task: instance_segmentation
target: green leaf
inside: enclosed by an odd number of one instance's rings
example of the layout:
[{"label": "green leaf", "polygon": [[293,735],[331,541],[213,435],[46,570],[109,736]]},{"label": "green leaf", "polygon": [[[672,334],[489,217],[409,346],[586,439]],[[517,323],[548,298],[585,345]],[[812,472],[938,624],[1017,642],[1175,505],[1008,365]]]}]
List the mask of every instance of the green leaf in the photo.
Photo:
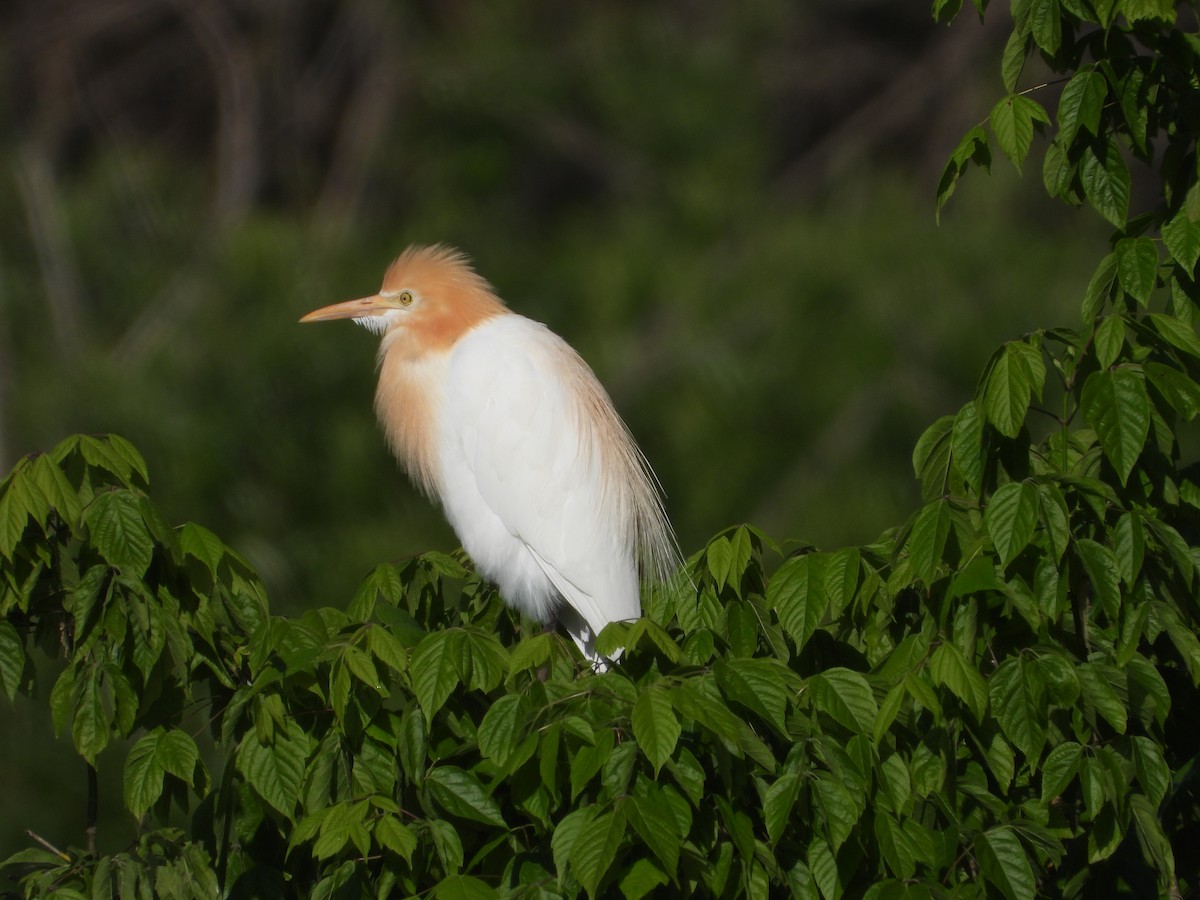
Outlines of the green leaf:
[{"label": "green leaf", "polygon": [[937,500],[925,505],[917,516],[914,522],[906,545],[909,558],[918,577],[928,586],[932,585],[943,562],[943,553],[950,528],[950,513],[948,500]]},{"label": "green leaf", "polygon": [[631,798],[631,804],[625,807],[629,812],[629,819],[639,837],[664,866],[668,874],[674,877],[677,869],[682,843],[681,829],[686,830],[689,824],[680,821],[673,811],[669,792],[660,787],[640,780],[638,790]]},{"label": "green leaf", "polygon": [[920,858],[920,853],[898,821],[892,816],[879,810],[874,817],[874,831],[884,860],[894,876],[903,880],[911,879],[915,875],[917,863]]},{"label": "green leaf", "polygon": [[1025,482],[1010,482],[997,489],[991,497],[985,510],[984,523],[989,536],[1000,558],[1001,566],[1006,567],[1029,543],[1037,526],[1039,508],[1037,488],[1033,484]]},{"label": "green leaf", "polygon": [[809,687],[817,707],[848,729],[861,734],[871,734],[875,719],[878,714],[878,705],[868,681],[861,673],[842,667],[832,667],[809,679]]},{"label": "green leaf", "polygon": [[1028,154],[1031,145],[1035,121],[1049,124],[1049,118],[1042,106],[1027,96],[1020,94],[1009,94],[994,106],[989,116],[989,123],[1001,149],[1019,171],[1022,163]]},{"label": "green leaf", "polygon": [[914,449],[912,459],[914,472],[922,483],[922,495],[924,500],[929,501],[945,494],[947,489],[947,476],[950,462],[951,446],[950,436],[954,418],[950,416],[942,416],[923,432]]},{"label": "green leaf", "polygon": [[1178,349],[1183,351],[1194,357],[1200,357],[1200,340],[1191,326],[1180,319],[1173,316],[1162,314],[1150,314],[1146,318],[1163,339]]},{"label": "green leaf", "polygon": [[996,888],[1009,900],[1033,900],[1036,893],[1036,882],[1029,858],[1014,829],[1006,825],[991,829],[978,835],[975,842],[976,852],[982,871],[988,883]]},{"label": "green leaf", "polygon": [[782,736],[789,736],[786,723],[786,711],[789,693],[793,696],[800,691],[800,679],[778,659],[728,658],[717,662],[713,669],[717,682],[727,699],[741,704],[767,720]]},{"label": "green leaf", "polygon": [[1082,745],[1073,741],[1067,741],[1052,748],[1042,764],[1041,803],[1050,804],[1065,791],[1078,772],[1082,753]]},{"label": "green leaf", "polygon": [[656,776],[663,765],[672,755],[681,732],[681,727],[668,694],[656,685],[652,685],[641,694],[633,707],[631,715],[633,734],[642,752],[653,766]]},{"label": "green leaf", "polygon": [[1123,734],[1127,728],[1127,716],[1125,708],[1100,664],[1085,662],[1079,665],[1077,672],[1083,696],[1089,705],[1113,726],[1117,732]]},{"label": "green leaf", "polygon": [[1063,148],[1062,138],[1061,134],[1048,144],[1043,159],[1043,184],[1048,195],[1069,201],[1074,202],[1073,183],[1077,169],[1076,161]]},{"label": "green leaf", "polygon": [[786,773],[779,776],[766,791],[763,801],[763,817],[769,842],[773,846],[778,843],[785,829],[792,819],[792,811],[799,795],[800,785],[800,777],[793,773]]},{"label": "green leaf", "polygon": [[110,735],[111,719],[104,709],[103,698],[99,682],[101,677],[99,670],[93,668],[86,672],[75,699],[72,733],[76,749],[85,760],[94,765],[98,755],[108,744]]},{"label": "green leaf", "polygon": [[1158,743],[1144,736],[1136,735],[1131,738],[1131,757],[1133,761],[1138,783],[1153,806],[1158,807],[1166,796],[1171,784],[1171,772]]},{"label": "green leaf", "polygon": [[1163,883],[1175,884],[1175,861],[1171,841],[1164,832],[1159,816],[1158,805],[1140,794],[1132,794],[1129,799],[1129,806],[1132,812],[1139,842],[1146,858],[1153,861]]},{"label": "green leaf", "polygon": [[23,642],[16,630],[7,620],[0,620],[0,686],[7,695],[10,701],[14,699],[16,693],[22,686],[27,663]]},{"label": "green leaf", "polygon": [[298,722],[289,719],[284,727],[275,729],[272,743],[262,743],[254,730],[248,731],[243,738],[237,754],[237,766],[260,797],[281,813],[291,818],[299,798],[311,739]]},{"label": "green leaf", "polygon": [[1011,341],[1006,344],[994,359],[986,377],[982,394],[983,409],[988,419],[1000,433],[1007,437],[1016,437],[1023,425],[1025,416],[1033,396],[1040,397],[1045,377],[1045,367],[1039,351],[1024,341]]},{"label": "green leaf", "polygon": [[1081,398],[1081,407],[1088,422],[1097,434],[1105,456],[1113,466],[1122,485],[1126,482],[1143,449],[1148,435],[1150,422],[1150,404],[1142,374],[1132,368],[1120,367],[1113,370],[1098,371],[1091,374],[1084,385]]},{"label": "green leaf", "polygon": [[1112,297],[1113,287],[1117,280],[1117,261],[1115,251],[1104,257],[1089,281],[1082,306],[1082,318],[1085,323],[1091,323],[1101,312]]},{"label": "green leaf", "polygon": [[1081,180],[1085,195],[1094,208],[1119,231],[1125,229],[1129,206],[1131,182],[1130,175],[1116,142],[1110,138],[1105,143],[1105,153],[1102,159],[1090,146],[1084,151],[1081,169]]},{"label": "green leaf", "polygon": [[982,127],[977,125],[966,132],[953,152],[941,175],[937,189],[936,210],[939,215],[941,209],[953,194],[958,180],[967,168],[968,163],[973,163],[987,170],[991,163],[991,152],[987,136]]},{"label": "green leaf", "polygon": [[766,598],[769,605],[776,610],[780,624],[801,650],[824,619],[829,604],[824,579],[814,569],[812,554],[788,558],[772,576],[767,588]]},{"label": "green leaf", "polygon": [[1179,369],[1156,362],[1147,362],[1142,367],[1151,384],[1166,400],[1175,411],[1187,421],[1191,421],[1200,411],[1200,385]]},{"label": "green leaf", "polygon": [[1118,357],[1125,341],[1125,324],[1122,316],[1108,316],[1103,318],[1094,333],[1093,342],[1096,349],[1098,363],[1101,369],[1107,369],[1111,367]]},{"label": "green leaf", "polygon": [[1095,137],[1100,135],[1099,127],[1101,115],[1108,91],[1107,83],[1102,74],[1091,67],[1087,66],[1079,69],[1063,89],[1059,101],[1057,116],[1063,148],[1069,149],[1080,128]]},{"label": "green leaf", "polygon": [[813,783],[814,794],[820,814],[817,819],[824,824],[831,848],[836,853],[853,833],[866,806],[866,796],[860,785],[846,784],[839,778],[821,774]]},{"label": "green leaf", "polygon": [[501,697],[489,706],[482,719],[477,736],[480,753],[500,766],[504,766],[512,753],[517,747],[525,719],[527,702],[522,694],[508,694]]},{"label": "green leaf", "polygon": [[34,459],[30,472],[30,476],[50,507],[57,511],[64,521],[73,525],[79,517],[81,510],[81,503],[77,492],[59,466],[45,453]]},{"label": "green leaf", "polygon": [[1116,617],[1120,606],[1119,569],[1115,556],[1109,548],[1090,539],[1081,538],[1076,541],[1075,551],[1081,561],[1091,583],[1096,601],[1109,616]]},{"label": "green leaf", "polygon": [[127,808],[136,819],[140,819],[151,806],[158,800],[162,792],[164,774],[165,770],[158,757],[158,745],[162,736],[162,728],[157,728],[142,737],[130,750],[126,758],[124,772],[124,801]]},{"label": "green leaf", "polygon": [[408,863],[412,863],[412,856],[418,845],[418,839],[412,830],[395,816],[383,816],[376,822],[373,833],[376,841],[381,847],[397,854]]},{"label": "green leaf", "polygon": [[464,854],[462,841],[452,823],[444,819],[427,819],[426,823],[430,835],[433,840],[435,850],[445,869],[451,872],[456,872],[462,867]]},{"label": "green leaf", "polygon": [[1132,24],[1145,20],[1173,23],[1176,17],[1174,0],[1120,0],[1120,8],[1128,20]]},{"label": "green leaf", "polygon": [[1161,234],[1165,245],[1172,258],[1180,265],[1190,278],[1194,278],[1195,266],[1200,254],[1200,223],[1191,219],[1185,211],[1181,211],[1161,227]]},{"label": "green leaf", "polygon": [[191,556],[203,563],[209,572],[215,576],[225,555],[226,548],[223,542],[212,532],[199,525],[188,523],[181,527],[179,533],[180,545],[184,554]]},{"label": "green leaf", "polygon": [[177,728],[170,728],[162,733],[156,747],[156,759],[165,771],[186,783],[190,783],[200,759],[199,750],[193,738],[186,732]]},{"label": "green leaf", "polygon": [[617,812],[609,811],[601,813],[580,828],[570,854],[571,869],[590,897],[597,896],[600,884],[612,865],[618,848],[625,834],[625,817]]},{"label": "green leaf", "polygon": [[1158,265],[1158,252],[1154,241],[1144,236],[1123,238],[1117,242],[1115,249],[1118,278],[1122,288],[1142,306],[1146,305],[1156,284]]},{"label": "green leaf", "polygon": [[988,699],[988,687],[983,677],[967,660],[956,645],[946,642],[939,645],[930,658],[930,672],[935,684],[946,687],[967,705],[977,721],[982,722]]},{"label": "green leaf", "polygon": [[445,810],[453,815],[502,828],[507,827],[498,805],[475,776],[460,768],[448,765],[438,765],[426,774],[425,783],[433,799]]},{"label": "green leaf", "polygon": [[1063,494],[1054,482],[1040,482],[1037,487],[1041,517],[1053,556],[1055,562],[1061,559],[1067,548],[1070,538],[1070,514]]},{"label": "green leaf", "polygon": [[1002,80],[1005,90],[1010,93],[1014,93],[1028,53],[1029,41],[1029,32],[1021,29],[1013,29],[1010,33],[1002,54],[1001,70]]},{"label": "green leaf", "polygon": [[978,490],[982,485],[983,460],[982,443],[983,422],[978,406],[973,400],[963,406],[955,417],[952,429],[951,445],[953,466],[971,489]]},{"label": "green leaf", "polygon": [[153,541],[139,511],[137,498],[127,489],[103,492],[96,496],[84,512],[84,519],[89,529],[91,541],[106,560],[132,577],[142,578],[149,567],[153,552]]},{"label": "green leaf", "polygon": [[428,723],[444,704],[452,692],[460,683],[459,673],[455,663],[454,640],[461,640],[461,633],[453,631],[433,631],[420,641],[412,653],[409,666],[414,692]]},{"label": "green leaf", "polygon": [[1041,685],[1018,657],[1009,657],[993,672],[988,680],[989,702],[1007,739],[1032,762],[1039,758],[1046,739],[1044,692]]},{"label": "green leaf", "polygon": [[1030,13],[1031,32],[1037,45],[1050,56],[1057,54],[1060,47],[1062,38],[1061,25],[1061,15],[1058,0],[1031,0]]},{"label": "green leaf", "polygon": [[668,876],[660,870],[648,859],[643,858],[635,861],[622,878],[619,885],[622,894],[625,900],[638,900],[654,892],[656,888],[666,885],[670,880]]}]

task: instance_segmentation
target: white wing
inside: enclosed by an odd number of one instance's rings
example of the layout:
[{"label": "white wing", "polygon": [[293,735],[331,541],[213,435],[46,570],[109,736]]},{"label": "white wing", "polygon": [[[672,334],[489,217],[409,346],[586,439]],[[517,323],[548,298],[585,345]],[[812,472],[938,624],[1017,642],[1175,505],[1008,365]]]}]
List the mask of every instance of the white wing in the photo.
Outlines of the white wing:
[{"label": "white wing", "polygon": [[542,325],[514,314],[492,317],[460,339],[451,352],[439,428],[444,503],[448,518],[479,568],[498,583],[507,600],[544,620],[553,604],[555,588],[595,632],[609,622],[640,616],[637,562],[641,526],[627,471],[611,471],[613,460],[635,459],[637,476],[646,478],[635,449],[593,374],[568,345]]}]

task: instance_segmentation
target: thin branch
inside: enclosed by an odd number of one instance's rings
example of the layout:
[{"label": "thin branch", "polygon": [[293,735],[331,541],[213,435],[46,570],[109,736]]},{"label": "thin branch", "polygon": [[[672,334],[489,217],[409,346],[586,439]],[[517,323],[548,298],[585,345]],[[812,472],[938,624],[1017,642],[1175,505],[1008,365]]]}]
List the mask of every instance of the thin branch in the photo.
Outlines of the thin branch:
[{"label": "thin branch", "polygon": [[65,862],[71,862],[71,856],[42,837],[31,830],[27,829],[25,831],[26,835]]}]

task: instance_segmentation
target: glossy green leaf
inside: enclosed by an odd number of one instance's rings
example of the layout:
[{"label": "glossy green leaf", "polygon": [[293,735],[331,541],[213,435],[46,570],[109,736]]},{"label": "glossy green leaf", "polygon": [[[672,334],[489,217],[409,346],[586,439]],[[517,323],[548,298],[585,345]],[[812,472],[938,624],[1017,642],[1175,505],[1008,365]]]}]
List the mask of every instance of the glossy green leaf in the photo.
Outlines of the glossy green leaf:
[{"label": "glossy green leaf", "polygon": [[237,758],[238,768],[261,798],[285,816],[292,817],[299,797],[311,738],[296,721],[289,721],[284,728],[275,730],[273,743],[262,743],[254,731],[248,732],[242,739]]},{"label": "glossy green leaf", "polygon": [[448,765],[439,765],[430,770],[425,776],[425,784],[435,802],[448,813],[488,825],[505,827],[505,822],[498,805],[475,776],[459,767]]},{"label": "glossy green leaf", "polygon": [[948,500],[937,500],[925,505],[915,519],[906,545],[908,554],[916,573],[926,585],[932,585],[943,562],[943,553],[950,528],[950,512]]},{"label": "glossy green leaf", "polygon": [[138,509],[137,497],[127,491],[109,491],[97,495],[84,512],[84,518],[88,526],[92,542],[109,563],[124,570],[131,576],[140,578],[149,566],[153,551],[153,542]]},{"label": "glossy green leaf", "polygon": [[1119,316],[1109,316],[1102,319],[1094,334],[1093,339],[1099,365],[1103,370],[1111,367],[1117,359],[1125,342],[1125,327],[1123,318]]},{"label": "glossy green leaf", "polygon": [[914,844],[909,836],[896,818],[884,812],[877,812],[874,818],[874,833],[884,860],[894,877],[904,880],[911,879],[915,875],[918,862],[921,858],[920,850]]},{"label": "glossy green leaf", "polygon": [[1146,305],[1156,284],[1158,267],[1158,254],[1156,244],[1149,238],[1144,236],[1123,238],[1117,242],[1115,249],[1118,281],[1123,289],[1141,305]]},{"label": "glossy green leaf", "polygon": [[621,879],[619,885],[622,896],[627,900],[638,900],[652,894],[656,889],[665,885],[670,881],[668,875],[657,868],[652,862],[644,858],[634,861]]},{"label": "glossy green leaf", "polygon": [[157,728],[143,736],[129,751],[126,757],[124,769],[124,804],[136,819],[140,819],[161,796],[165,770],[158,757],[158,746],[162,736],[162,728]]},{"label": "glossy green leaf", "polygon": [[951,643],[941,643],[930,657],[930,671],[935,685],[944,686],[965,703],[977,721],[982,721],[988,700],[988,689],[986,681],[975,667],[969,663],[957,646]]},{"label": "glossy green leaf", "polygon": [[1078,132],[1082,130],[1093,136],[1098,136],[1101,114],[1108,90],[1108,85],[1102,74],[1091,67],[1084,67],[1075,73],[1064,87],[1059,99],[1057,118],[1063,145],[1069,148]]},{"label": "glossy green leaf", "polygon": [[1117,282],[1117,260],[1115,251],[1104,257],[1089,281],[1082,306],[1082,318],[1085,323],[1093,321],[1104,309],[1112,297],[1113,289]]},{"label": "glossy green leaf", "polygon": [[1196,263],[1200,256],[1200,223],[1189,217],[1186,212],[1181,211],[1163,226],[1161,230],[1163,241],[1172,259],[1181,266],[1190,278],[1194,277]]},{"label": "glossy green leaf", "polygon": [[1191,326],[1177,317],[1163,314],[1150,314],[1146,318],[1158,333],[1171,345],[1194,357],[1200,358],[1200,340]]},{"label": "glossy green leaf", "polygon": [[461,682],[456,664],[454,642],[461,639],[460,632],[436,631],[427,635],[412,652],[409,667],[414,692],[428,722],[432,721],[433,716],[440,710],[452,692]]},{"label": "glossy green leaf", "polygon": [[611,867],[625,832],[625,817],[611,810],[601,813],[582,825],[570,853],[571,869],[590,897],[597,897],[601,882]]},{"label": "glossy green leaf", "polygon": [[1165,398],[1170,407],[1186,421],[1192,420],[1200,410],[1200,384],[1178,369],[1174,367],[1154,362],[1146,362],[1143,369],[1152,386]]},{"label": "glossy green leaf", "polygon": [[670,698],[665,690],[652,686],[641,694],[632,710],[631,721],[634,737],[643,753],[650,762],[656,774],[673,753],[681,732],[681,727],[676,715]]},{"label": "glossy green leaf", "polygon": [[1130,198],[1131,180],[1129,172],[1116,142],[1110,138],[1106,141],[1104,155],[1100,156],[1090,147],[1084,151],[1081,173],[1081,180],[1085,195],[1093,207],[1116,228],[1121,230],[1125,228]]},{"label": "glossy green leaf", "polygon": [[375,824],[373,834],[378,845],[398,855],[411,865],[413,853],[418,848],[418,839],[411,829],[396,816],[383,816]]},{"label": "glossy green leaf", "polygon": [[0,687],[8,697],[10,701],[14,699],[16,693],[23,685],[27,662],[23,642],[15,628],[7,620],[0,620]]},{"label": "glossy green leaf", "polygon": [[1017,657],[1009,657],[988,678],[989,703],[1007,739],[1030,760],[1038,760],[1046,740],[1046,712],[1043,687],[1034,674]]},{"label": "glossy green leaf", "polygon": [[527,702],[521,694],[508,694],[497,699],[485,712],[478,731],[478,742],[480,753],[502,767],[517,747],[526,713]]},{"label": "glossy green leaf", "polygon": [[1142,374],[1130,368],[1120,367],[1113,370],[1093,372],[1085,382],[1081,398],[1081,407],[1088,422],[1096,432],[1105,455],[1116,471],[1121,484],[1125,484],[1144,447],[1149,432],[1150,418],[1150,404]]},{"label": "glossy green leaf", "polygon": [[973,163],[985,169],[991,168],[991,152],[987,134],[981,126],[974,126],[965,133],[952,153],[940,177],[937,189],[936,209],[939,214],[941,209],[953,194],[959,179],[966,170],[969,163]]},{"label": "glossy green leaf", "polygon": [[832,667],[809,679],[809,689],[818,708],[829,715],[839,723],[854,732],[865,734],[872,733],[874,722],[879,710],[870,684],[862,674],[842,667]]},{"label": "glossy green leaf", "polygon": [[655,786],[634,794],[626,808],[629,812],[629,820],[640,838],[665,868],[666,872],[673,877],[676,872],[683,841],[681,833],[681,824],[672,812],[669,793]]},{"label": "glossy green leaf", "polygon": [[780,624],[796,643],[801,649],[824,619],[829,604],[822,573],[817,573],[810,554],[790,558],[776,571],[767,588],[767,603],[778,612]]},{"label": "glossy green leaf", "polygon": [[1030,15],[1031,33],[1038,46],[1046,53],[1052,56],[1058,52],[1062,39],[1062,21],[1058,0],[1030,0]]},{"label": "glossy green leaf", "polygon": [[1039,506],[1037,488],[1029,482],[1011,482],[997,489],[988,502],[984,519],[985,526],[1000,559],[1001,566],[1007,566],[1028,544],[1032,537],[1038,521]]},{"label": "glossy green leaf", "polygon": [[[1049,118],[1042,106],[1027,95],[1019,94],[1010,94],[995,105],[989,116],[989,124],[1000,148],[1019,170],[1030,149],[1035,122],[1049,124]],[[1039,2],[1053,2],[1053,0],[1039,0]]]},{"label": "glossy green leaf", "polygon": [[794,773],[786,773],[779,776],[766,791],[763,802],[763,815],[769,842],[773,845],[777,844],[792,818],[792,811],[799,795],[800,777]]},{"label": "glossy green leaf", "polygon": [[978,835],[975,842],[977,858],[983,873],[990,884],[995,886],[1008,900],[1033,900],[1036,894],[1037,887],[1029,857],[1014,829],[1006,825],[993,828]]},{"label": "glossy green leaf", "polygon": [[1038,350],[1023,341],[1008,342],[994,358],[983,387],[982,398],[983,410],[988,419],[999,432],[1008,437],[1015,437],[1020,431],[1033,396],[1040,397],[1045,377],[1045,368]]},{"label": "glossy green leaf", "polygon": [[1078,676],[1083,695],[1089,706],[1101,715],[1119,733],[1124,733],[1127,728],[1127,715],[1125,707],[1106,675],[1106,671],[1098,664],[1084,661],[1078,668]]}]

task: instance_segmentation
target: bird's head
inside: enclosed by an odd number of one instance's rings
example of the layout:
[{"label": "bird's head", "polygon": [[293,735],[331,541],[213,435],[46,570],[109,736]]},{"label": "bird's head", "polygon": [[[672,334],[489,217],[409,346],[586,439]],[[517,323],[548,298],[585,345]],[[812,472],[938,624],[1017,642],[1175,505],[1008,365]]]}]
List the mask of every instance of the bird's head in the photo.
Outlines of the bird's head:
[{"label": "bird's head", "polygon": [[444,245],[408,247],[387,269],[380,290],[373,295],[320,308],[301,317],[301,323],[348,318],[385,338],[385,345],[404,334],[408,343],[427,351],[448,348],[464,333],[487,318],[508,311],[487,281],[476,273],[465,254]]}]

